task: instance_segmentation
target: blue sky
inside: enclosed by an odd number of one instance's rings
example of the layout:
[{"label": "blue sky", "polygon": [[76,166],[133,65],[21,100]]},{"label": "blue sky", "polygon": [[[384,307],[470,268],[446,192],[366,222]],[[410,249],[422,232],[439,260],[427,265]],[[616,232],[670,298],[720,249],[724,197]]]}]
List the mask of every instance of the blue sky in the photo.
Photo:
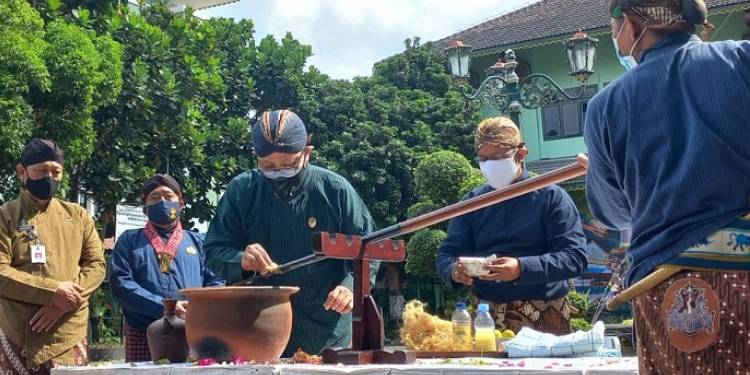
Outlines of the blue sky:
[{"label": "blue sky", "polygon": [[404,50],[403,40],[418,36],[424,41],[435,40],[485,20],[536,1],[533,0],[376,0],[242,0],[237,3],[209,9],[196,13],[201,17],[227,17],[252,19],[255,25],[257,41],[270,33],[281,39],[289,30],[296,39],[313,47],[313,55],[308,62],[333,78],[348,79],[353,77],[370,75],[373,63]]}]

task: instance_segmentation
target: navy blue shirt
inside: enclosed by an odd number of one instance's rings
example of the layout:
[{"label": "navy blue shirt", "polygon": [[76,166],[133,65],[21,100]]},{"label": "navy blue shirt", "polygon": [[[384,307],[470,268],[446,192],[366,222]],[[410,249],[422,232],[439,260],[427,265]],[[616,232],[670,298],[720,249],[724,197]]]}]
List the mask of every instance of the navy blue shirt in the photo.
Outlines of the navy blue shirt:
[{"label": "navy blue shirt", "polygon": [[183,288],[197,288],[207,286],[224,286],[224,281],[207,268],[203,248],[203,235],[190,231],[185,231],[168,274],[161,272],[156,254],[143,229],[126,230],[118,239],[112,254],[110,280],[113,296],[120,302],[128,325],[140,331],[145,331],[149,325],[163,315],[163,298],[172,298],[182,300],[179,290]]},{"label": "navy blue shirt", "polygon": [[[492,255],[518,258],[521,266],[520,278],[511,282],[491,282],[474,279],[475,290],[481,298],[497,303],[521,300],[549,300],[559,298],[567,294],[569,287],[567,280],[581,275],[587,266],[585,238],[577,209],[569,195],[558,186],[554,185],[453,219],[450,223],[447,236],[437,253],[436,260],[439,275],[446,282],[458,286],[451,279],[452,264],[461,256],[473,256],[486,257]],[[493,191],[492,186],[484,185],[467,194],[464,200]]]},{"label": "navy blue shirt", "polygon": [[640,65],[610,84],[590,101],[586,117],[585,138],[588,149],[587,197],[591,211],[598,220],[613,228],[632,228],[633,235],[627,257],[630,264],[627,281],[634,282],[748,211],[748,196],[750,186],[750,42],[729,41],[706,43],[688,34],[676,33],[641,54]]}]

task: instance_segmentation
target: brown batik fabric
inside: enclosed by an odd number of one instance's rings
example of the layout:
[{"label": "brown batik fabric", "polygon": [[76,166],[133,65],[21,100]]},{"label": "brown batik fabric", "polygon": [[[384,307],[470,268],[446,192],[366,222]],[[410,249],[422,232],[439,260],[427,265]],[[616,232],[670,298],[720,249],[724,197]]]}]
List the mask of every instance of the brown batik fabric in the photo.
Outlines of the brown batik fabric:
[{"label": "brown batik fabric", "polygon": [[483,301],[481,303],[488,303],[494,313],[496,328],[502,330],[509,329],[517,333],[523,327],[529,327],[539,331],[558,335],[571,334],[570,319],[573,308],[566,297],[563,298],[546,301],[539,300],[517,301],[505,303],[494,303]]},{"label": "brown batik fabric", "polygon": [[682,271],[634,300],[639,374],[689,375],[732,374],[750,375],[750,272]]},{"label": "brown batik fabric", "polygon": [[[13,343],[0,331],[0,374],[5,375],[49,375],[51,371],[57,364],[55,359],[47,362],[37,367],[28,368],[27,361],[27,353],[23,348]],[[84,366],[88,365],[87,349],[88,350],[86,338],[82,342],[76,345],[67,352],[57,358],[68,357],[72,359],[72,366]]]}]

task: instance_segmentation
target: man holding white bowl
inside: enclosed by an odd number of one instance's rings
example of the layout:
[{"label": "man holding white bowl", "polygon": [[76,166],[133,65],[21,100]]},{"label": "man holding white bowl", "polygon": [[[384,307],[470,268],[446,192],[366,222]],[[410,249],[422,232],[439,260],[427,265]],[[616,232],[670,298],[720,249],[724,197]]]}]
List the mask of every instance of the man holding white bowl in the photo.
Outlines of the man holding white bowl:
[{"label": "man holding white bowl", "polygon": [[[482,301],[490,304],[498,329],[519,331],[524,325],[547,333],[562,334],[570,332],[571,307],[566,297],[570,287],[568,279],[580,276],[587,266],[585,246],[586,242],[578,211],[569,195],[559,186],[554,185],[453,219],[450,224],[447,237],[438,251],[436,259],[438,273],[444,281],[456,287],[463,285],[471,286]],[[528,153],[516,125],[505,116],[483,120],[476,130],[475,143],[479,165],[488,183],[466,194],[464,200],[499,189],[528,178],[522,162]]]}]

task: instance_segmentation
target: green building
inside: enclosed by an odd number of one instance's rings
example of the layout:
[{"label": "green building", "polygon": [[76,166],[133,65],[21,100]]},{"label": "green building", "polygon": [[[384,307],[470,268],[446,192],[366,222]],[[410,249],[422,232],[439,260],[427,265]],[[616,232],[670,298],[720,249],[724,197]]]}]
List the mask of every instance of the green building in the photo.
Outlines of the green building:
[{"label": "green building", "polygon": [[[599,40],[594,74],[589,78],[584,96],[579,100],[569,101],[535,110],[523,110],[521,114],[521,129],[529,150],[526,167],[535,172],[545,172],[571,162],[576,153],[586,153],[582,132],[588,99],[614,79],[625,72],[615,56],[610,25],[608,0],[542,0],[458,32],[435,42],[442,49],[454,40],[461,40],[472,47],[471,74],[470,82],[474,88],[488,75],[486,69],[503,57],[506,49],[513,49],[519,62],[516,72],[521,79],[531,73],[547,74],[572,95],[580,93],[578,81],[569,75],[567,59],[563,50],[563,42],[579,30]],[[709,10],[709,21],[717,29],[708,35],[710,41],[741,39],[748,31],[745,20],[746,10],[750,8],[750,0],[705,0]],[[583,190],[583,181],[579,179],[563,185],[570,192]],[[482,117],[489,117],[501,114],[488,107],[482,107]],[[580,199],[583,194],[574,194],[574,198]]]}]

